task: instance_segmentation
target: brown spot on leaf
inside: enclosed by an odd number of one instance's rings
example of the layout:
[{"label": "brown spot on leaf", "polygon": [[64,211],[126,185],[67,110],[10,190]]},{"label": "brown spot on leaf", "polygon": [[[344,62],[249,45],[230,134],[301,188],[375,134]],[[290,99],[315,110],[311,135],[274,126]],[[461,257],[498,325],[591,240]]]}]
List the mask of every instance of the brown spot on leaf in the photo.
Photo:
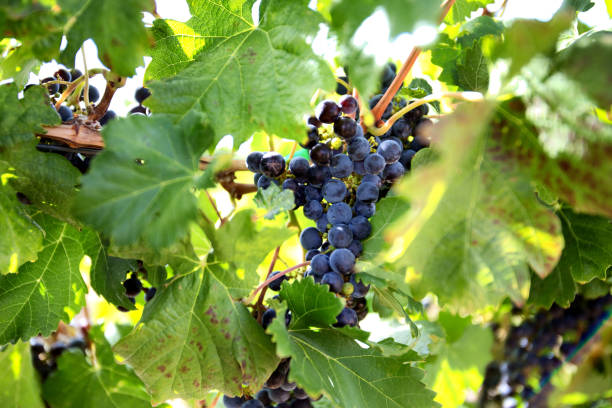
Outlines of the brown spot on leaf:
[{"label": "brown spot on leaf", "polygon": [[163,373],[164,372],[166,368],[165,365],[161,365],[157,367],[158,370]]}]

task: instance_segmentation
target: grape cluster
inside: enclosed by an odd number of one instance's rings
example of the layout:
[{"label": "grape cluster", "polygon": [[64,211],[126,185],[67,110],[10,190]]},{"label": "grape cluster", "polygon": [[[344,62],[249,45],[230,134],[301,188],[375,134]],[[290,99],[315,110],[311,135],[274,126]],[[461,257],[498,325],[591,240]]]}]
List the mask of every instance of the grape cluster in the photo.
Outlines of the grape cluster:
[{"label": "grape cluster", "polygon": [[[135,299],[141,291],[145,293],[145,301],[148,302],[153,299],[156,293],[156,287],[144,287],[141,281],[138,277],[138,273],[133,272],[129,278],[125,280],[122,284],[125,290],[125,294],[128,298],[131,303],[135,305]],[[147,272],[142,262],[138,260],[138,272],[146,275]],[[117,309],[123,312],[127,312],[128,310],[122,306],[118,306]]]},{"label": "grape cluster", "polygon": [[61,333],[57,332],[48,338],[38,337],[34,337],[30,339],[30,344],[31,358],[33,366],[40,376],[43,382],[51,373],[57,369],[57,360],[66,350],[79,350],[85,353],[87,348],[87,343],[84,336],[71,327],[65,327],[64,331],[70,330],[76,332],[69,335],[66,333]]},{"label": "grape cluster", "polygon": [[496,325],[494,331],[497,338],[505,338],[503,345],[503,359],[492,362],[487,366],[481,392],[480,407],[516,407],[520,400],[527,401],[535,396],[539,388],[548,383],[553,372],[565,362],[569,361],[582,346],[591,338],[602,322],[609,317],[612,306],[612,295],[608,295],[595,299],[587,299],[578,295],[569,308],[563,309],[555,305],[549,310],[541,310],[531,318],[525,319],[519,324],[506,328]]}]

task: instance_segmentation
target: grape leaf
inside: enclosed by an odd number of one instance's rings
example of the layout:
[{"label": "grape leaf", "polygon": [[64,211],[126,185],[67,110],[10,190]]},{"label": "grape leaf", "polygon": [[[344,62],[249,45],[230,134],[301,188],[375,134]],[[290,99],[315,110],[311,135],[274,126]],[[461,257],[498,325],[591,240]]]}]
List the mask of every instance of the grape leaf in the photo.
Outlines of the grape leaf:
[{"label": "grape leaf", "polygon": [[461,60],[457,65],[457,84],[462,89],[468,91],[475,91],[484,93],[488,90],[489,82],[488,59],[484,56],[479,42],[477,42],[471,47],[465,49]]},{"label": "grape leaf", "polygon": [[81,242],[84,252],[91,258],[90,277],[91,286],[98,294],[102,296],[109,302],[117,306],[121,306],[126,309],[135,311],[135,307],[125,294],[125,289],[121,283],[125,280],[128,272],[137,270],[136,261],[113,257],[108,256],[107,249],[101,240],[100,236],[93,230],[86,230],[81,240]]},{"label": "grape leaf", "polygon": [[330,292],[327,285],[316,284],[311,276],[298,281],[293,281],[290,285],[287,281],[282,283],[281,290],[279,294],[281,299],[286,302],[288,307],[292,313],[291,328],[296,330],[313,326],[316,327],[328,327],[336,322],[336,318],[343,308],[342,304],[335,294]]},{"label": "grape leaf", "polygon": [[79,264],[83,256],[79,233],[74,227],[47,216],[38,216],[33,219],[45,232],[42,249],[38,254],[37,261],[24,264],[19,269],[18,273],[0,276],[0,345],[20,339],[27,339],[39,333],[46,335],[56,328],[60,320],[69,321],[70,314],[76,314],[84,304],[84,295],[87,289],[79,271]]},{"label": "grape leaf", "polygon": [[0,352],[0,367],[4,367],[0,372],[0,401],[0,406],[15,408],[42,408],[45,406],[40,397],[40,387],[38,378],[31,361],[31,357],[28,343],[20,342],[15,345],[10,345],[5,349]]},{"label": "grape leaf", "polygon": [[553,302],[563,307],[568,307],[575,297],[577,290],[576,282],[585,283],[595,279],[605,279],[607,270],[612,266],[612,225],[608,219],[596,216],[575,213],[568,206],[557,212],[561,220],[565,242],[565,248],[557,266],[553,272],[543,280],[532,275],[532,288],[530,292],[530,302],[536,305],[550,308]]},{"label": "grape leaf", "polygon": [[15,84],[7,84],[0,87],[0,152],[6,148],[20,142],[33,140],[35,133],[44,133],[45,131],[40,124],[54,125],[60,123],[60,118],[56,111],[50,105],[47,93],[43,87],[31,87],[24,95],[23,99],[17,99],[18,90]]},{"label": "grape leaf", "polygon": [[152,394],[153,400],[157,402],[172,398],[201,398],[208,390],[215,389],[230,395],[242,395],[242,383],[248,383],[252,389],[259,389],[278,363],[272,343],[261,327],[252,317],[244,305],[233,301],[224,280],[211,269],[201,267],[190,274],[177,278],[157,293],[153,300],[147,304],[140,322],[130,334],[122,339],[115,347],[115,351],[134,369]]},{"label": "grape leaf", "polygon": [[210,141],[206,135],[173,125],[168,119],[161,117],[152,118],[133,116],[126,119],[112,121],[103,131],[106,147],[92,164],[91,169],[82,179],[83,187],[79,196],[79,206],[74,209],[81,218],[114,239],[117,244],[123,245],[133,243],[142,238],[155,249],[173,244],[187,233],[190,221],[196,218],[198,202],[192,192],[199,173],[199,157]]},{"label": "grape leaf", "polygon": [[494,0],[456,0],[450,10],[445,19],[445,23],[450,24],[455,24],[463,22],[470,17],[473,12],[490,4],[494,2]]},{"label": "grape leaf", "polygon": [[34,261],[38,252],[42,245],[42,231],[37,226],[26,211],[24,205],[20,204],[17,199],[15,191],[8,185],[4,185],[0,184],[0,231],[3,231],[0,235],[0,274],[5,274],[8,272],[15,272],[18,266],[27,261]]},{"label": "grape leaf", "polygon": [[281,212],[292,210],[295,206],[295,202],[294,193],[290,190],[283,190],[275,184],[273,183],[266,189],[259,189],[253,200],[259,208],[267,209],[267,212],[263,218],[269,219],[273,219]]},{"label": "grape leaf", "polygon": [[[135,68],[144,64],[143,57],[150,46],[149,37],[142,21],[142,11],[152,12],[155,4],[149,0],[107,0],[102,2],[93,0],[58,0],[58,5],[72,17],[64,29],[67,42],[66,48],[61,52],[61,61],[68,66],[72,66],[77,52],[87,38],[93,39],[97,46],[99,59],[114,72],[122,76],[132,76],[135,72]],[[100,18],[100,16],[109,16],[109,18]]]},{"label": "grape leaf", "polygon": [[25,195],[35,208],[62,220],[75,223],[74,218],[71,211],[76,193],[76,187],[79,183],[80,173],[66,158],[57,154],[40,152],[36,151],[37,141],[33,140],[13,145],[3,151],[0,147],[0,167],[9,167],[8,172],[11,176],[8,181],[15,190]]},{"label": "grape leaf", "polygon": [[[273,334],[273,339],[277,346],[277,353],[283,357],[291,357],[290,380],[295,381],[311,395],[323,394],[337,405],[344,407],[405,407],[408,400],[413,407],[434,407],[438,405],[433,402],[434,393],[426,389],[420,380],[424,374],[420,369],[412,367],[406,360],[406,354],[394,356],[383,356],[381,348],[371,345],[365,348],[348,335],[349,331],[327,328],[310,329],[306,328],[286,328],[283,319],[274,319],[267,330]],[[281,317],[285,312],[285,306],[276,310]],[[336,311],[328,310],[328,318]]]},{"label": "grape leaf", "polygon": [[419,168],[397,190],[409,198],[412,206],[410,213],[393,224],[383,237],[389,242],[396,243],[385,258],[399,269],[406,268],[406,278],[420,297],[430,291],[438,295],[441,302],[464,311],[479,309],[509,296],[521,304],[528,293],[528,265],[543,277],[550,273],[558,260],[563,244],[559,221],[556,216],[538,203],[528,180],[520,171],[516,163],[505,161],[495,155],[499,148],[489,132],[484,132],[491,107],[477,104],[456,113],[435,127],[432,136],[441,153],[441,160],[432,165]]},{"label": "grape leaf", "polygon": [[[205,114],[213,129],[216,141],[226,134],[233,134],[235,144],[240,144],[258,130],[297,140],[303,136],[302,115],[311,110],[309,100],[317,88],[330,89],[334,86],[331,70],[312,52],[311,48],[303,39],[304,35],[315,34],[318,29],[318,19],[315,12],[308,9],[306,0],[299,3],[268,0],[261,2],[260,10],[261,22],[256,26],[247,21],[248,29],[244,29],[244,23],[249,17],[239,13],[224,15],[225,25],[234,29],[222,34],[228,37],[201,51],[193,62],[175,76],[162,81],[151,81],[152,96],[146,102],[154,112],[168,113],[175,121],[180,122],[191,113]],[[192,2],[192,10],[210,32],[218,23],[203,13],[211,1]],[[232,9],[249,10],[253,0],[234,2]],[[263,81],[261,76],[271,76],[270,80]]]},{"label": "grape leaf", "polygon": [[[113,407],[118,408],[151,408],[150,398],[143,384],[133,371],[124,365],[119,364],[115,361],[111,347],[105,338],[102,328],[98,326],[89,329],[89,337],[95,345],[95,364],[91,363],[80,350],[64,352],[57,361],[58,367],[43,384],[43,398],[54,407],[61,408],[76,408],[84,406],[95,408]],[[79,373],[78,377],[75,373]]]}]

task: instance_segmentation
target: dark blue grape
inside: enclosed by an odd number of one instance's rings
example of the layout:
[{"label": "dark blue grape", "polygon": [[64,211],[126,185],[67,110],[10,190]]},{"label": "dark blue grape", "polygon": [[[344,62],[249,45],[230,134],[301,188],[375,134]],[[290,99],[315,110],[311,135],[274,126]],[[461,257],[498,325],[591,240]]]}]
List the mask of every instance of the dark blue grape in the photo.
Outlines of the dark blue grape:
[{"label": "dark blue grape", "polygon": [[105,114],[99,119],[99,123],[101,126],[105,126],[108,122],[116,118],[116,116],[117,116],[115,112],[111,110],[107,110]]},{"label": "dark blue grape", "polygon": [[288,401],[290,397],[291,393],[280,388],[276,388],[278,389],[273,389],[268,391],[270,399],[275,402],[278,403],[282,403]]},{"label": "dark blue grape", "polygon": [[342,181],[333,179],[325,183],[322,190],[324,198],[330,203],[335,203],[343,201],[346,196],[347,192],[346,185]]},{"label": "dark blue grape", "polygon": [[257,183],[258,188],[266,190],[274,181],[275,185],[280,183],[276,180],[262,175],[258,180]]},{"label": "dark blue grape", "polygon": [[330,258],[330,265],[332,269],[336,272],[341,273],[347,275],[351,273],[355,264],[355,257],[353,253],[349,250],[345,248],[339,248],[332,251]]},{"label": "dark blue grape", "polygon": [[353,164],[353,172],[359,175],[363,175],[362,176],[366,174],[364,163],[364,161],[354,161]]},{"label": "dark blue grape", "polygon": [[305,217],[312,220],[317,220],[323,213],[323,208],[320,202],[312,200],[306,203],[303,208],[303,212]]},{"label": "dark blue grape", "polygon": [[364,298],[368,292],[370,288],[370,285],[366,285],[362,282],[360,278],[358,278],[354,275],[351,275],[350,280],[350,282],[353,286],[353,292],[350,297],[357,298]]},{"label": "dark blue grape", "polygon": [[358,200],[367,203],[377,202],[379,195],[379,188],[375,184],[366,182],[361,184],[357,189],[356,196]]},{"label": "dark blue grape", "polygon": [[275,309],[270,308],[265,311],[262,316],[262,325],[265,330],[270,324],[271,324],[273,319],[277,316]]},{"label": "dark blue grape", "polygon": [[308,227],[301,231],[300,238],[300,242],[303,248],[307,250],[316,249],[320,247],[322,243],[321,235],[317,229],[313,227]]},{"label": "dark blue grape", "polygon": [[294,180],[296,179],[288,178],[282,183],[282,189],[285,190],[287,189],[295,192],[296,191],[298,190],[298,183]]},{"label": "dark blue grape", "polygon": [[371,223],[363,216],[359,215],[350,220],[349,227],[351,230],[355,239],[362,240],[366,239],[370,234],[372,230]]},{"label": "dark blue grape", "polygon": [[343,139],[347,140],[351,139],[355,136],[357,131],[357,127],[359,126],[355,120],[347,116],[340,116],[335,120],[333,129],[335,133]]},{"label": "dark blue grape", "polygon": [[392,140],[385,140],[378,146],[377,153],[382,156],[387,164],[390,164],[398,161],[401,156],[402,150],[402,146],[396,142]]},{"label": "dark blue grape", "polygon": [[[97,88],[91,85],[90,84],[88,91],[88,98],[90,103],[94,103],[97,102],[100,97],[100,94]],[[81,99],[83,99],[84,91],[82,91],[81,95]]]},{"label": "dark blue grape", "polygon": [[403,151],[399,161],[404,167],[407,171],[411,169],[411,162],[413,158],[416,153],[417,152],[411,149],[409,149]]},{"label": "dark blue grape", "polygon": [[359,257],[361,254],[363,250],[363,246],[359,240],[356,239],[355,238],[347,248],[348,249],[356,256],[354,257]]},{"label": "dark blue grape", "polygon": [[[59,92],[59,84],[51,84],[46,87],[48,91],[49,95],[53,95]],[[42,80],[41,79],[41,84],[44,84],[48,82],[55,81],[56,79],[52,77],[49,77]]]},{"label": "dark blue grape", "polygon": [[364,162],[365,171],[369,174],[376,175],[381,173],[384,169],[386,163],[384,157],[377,153],[372,153],[367,156]]},{"label": "dark blue grape", "polygon": [[[293,401],[292,401],[291,405],[287,408],[313,408],[313,406],[309,399],[297,399]],[[279,405],[278,404],[276,408],[286,408]]]},{"label": "dark blue grape", "polygon": [[356,312],[352,309],[345,307],[337,317],[337,323],[334,324],[335,327],[354,326],[358,325],[358,317]]},{"label": "dark blue grape", "polygon": [[298,189],[294,192],[294,200],[295,208],[299,208],[307,203],[305,192],[305,187],[301,185],[298,185]]},{"label": "dark blue grape", "polygon": [[323,199],[323,195],[320,188],[310,185],[309,185],[305,187],[305,192],[307,201],[320,201]]},{"label": "dark blue grape", "polygon": [[324,233],[328,231],[329,227],[329,223],[326,212],[325,214],[324,212],[316,221],[316,228],[322,233]]},{"label": "dark blue grape", "polygon": [[351,95],[346,95],[342,97],[341,97],[339,101],[339,104],[343,113],[349,115],[355,112],[358,108],[358,102],[356,98]]},{"label": "dark blue grape", "polygon": [[322,122],[321,122],[314,116],[310,116],[307,121],[307,124],[310,125],[314,126],[318,129],[321,125],[322,127]]},{"label": "dark blue grape", "polygon": [[329,164],[331,160],[332,154],[331,148],[327,144],[321,143],[317,143],[310,151],[310,157],[312,162],[320,166],[324,166]]},{"label": "dark blue grape", "polygon": [[135,100],[140,104],[142,104],[144,100],[148,98],[151,94],[150,90],[148,88],[144,87],[139,87],[135,92]]},{"label": "dark blue grape", "polygon": [[294,398],[301,400],[307,399],[309,398],[306,392],[302,389],[298,387],[298,388],[295,389],[293,394]]},{"label": "dark blue grape", "polygon": [[71,109],[67,106],[65,105],[61,105],[57,112],[58,113],[60,117],[62,122],[66,122],[73,119],[73,113]]},{"label": "dark blue grape", "polygon": [[[338,82],[337,81],[336,89],[336,93],[340,95],[346,95],[348,91],[348,90],[342,83]],[[348,77],[344,76],[339,76],[341,77],[337,77],[340,79],[347,83],[348,83]]]},{"label": "dark blue grape", "polygon": [[76,69],[72,69],[71,71],[70,69],[71,80],[73,81],[77,79],[82,76],[82,72],[80,70]]},{"label": "dark blue grape", "polygon": [[415,150],[419,150],[425,147],[429,147],[430,143],[430,138],[431,128],[433,127],[433,123],[430,119],[424,118],[418,121],[414,128],[413,133],[414,138],[410,145],[411,149]]},{"label": "dark blue grape", "polygon": [[147,302],[151,300],[152,300],[156,293],[156,288],[154,287],[150,287],[152,288],[147,289],[145,295],[145,301]]},{"label": "dark blue grape", "polygon": [[367,203],[359,201],[356,201],[354,206],[355,214],[357,215],[361,215],[367,218],[368,218],[372,217],[375,213],[376,211],[376,207],[375,203]]},{"label": "dark blue grape", "polygon": [[72,77],[69,71],[63,68],[60,68],[59,70],[55,72],[54,77],[58,79],[58,80],[62,80],[67,82],[71,82],[72,81]]},{"label": "dark blue grape", "polygon": [[262,402],[265,406],[270,404],[271,406],[272,402],[269,396],[268,391],[267,389],[262,389],[255,395],[255,399],[256,399]]},{"label": "dark blue grape", "polygon": [[353,240],[353,234],[349,226],[345,224],[338,224],[331,227],[328,235],[328,239],[331,245],[337,248],[345,248],[349,246]]},{"label": "dark blue grape", "polygon": [[304,148],[309,149],[310,149],[316,145],[319,141],[319,134],[317,128],[317,126],[310,124],[308,124],[306,134],[307,136],[305,141],[299,144]]},{"label": "dark blue grape", "polygon": [[321,279],[321,276],[316,275],[312,269],[310,268],[308,268],[304,274],[304,277],[308,277],[311,276],[314,280],[315,283],[320,283]]},{"label": "dark blue grape", "polygon": [[334,123],[334,122],[340,114],[340,108],[336,102],[332,100],[325,100],[320,102],[315,109],[315,114],[318,120],[324,123]]},{"label": "dark blue grape", "polygon": [[392,127],[392,135],[402,140],[406,140],[412,133],[412,129],[409,122],[405,118],[401,118],[395,122]]},{"label": "dark blue grape", "polygon": [[328,255],[324,254],[318,254],[312,258],[310,266],[312,270],[315,275],[321,276],[330,271],[329,264],[329,259]]},{"label": "dark blue grape", "polygon": [[232,397],[225,395],[223,397],[223,403],[225,407],[230,408],[240,408],[243,402],[245,402],[245,399],[241,397]]},{"label": "dark blue grape", "polygon": [[322,166],[314,165],[309,168],[308,173],[308,179],[309,183],[316,185],[320,185],[324,184],[327,180],[331,178],[331,169],[327,166]]},{"label": "dark blue grape", "polygon": [[[268,288],[271,290],[276,291],[280,291],[282,282],[289,279],[286,275],[283,275],[283,276],[269,283]],[[271,278],[281,273],[279,272],[281,271],[276,271],[272,273],[271,273],[269,277]]]},{"label": "dark blue grape", "polygon": [[383,175],[384,180],[394,182],[400,179],[405,173],[405,169],[403,165],[399,162],[395,162],[386,166]]},{"label": "dark blue grape", "polygon": [[[424,104],[407,112],[403,117],[404,118],[410,123],[414,124],[425,115],[428,113],[429,109],[428,105]],[[416,101],[412,100],[408,102],[411,104]]]},{"label": "dark blue grape", "polygon": [[331,162],[330,168],[332,177],[341,178],[345,178],[350,176],[353,170],[353,163],[348,155],[342,154],[337,154],[332,157]]},{"label": "dark blue grape", "polygon": [[256,151],[254,151],[249,154],[246,159],[246,163],[247,167],[251,172],[256,173],[260,172],[260,166],[262,158],[264,154],[264,153]]},{"label": "dark blue grape", "polygon": [[260,173],[255,173],[253,178],[254,180],[254,184],[257,185],[258,185],[259,179],[264,176]]},{"label": "dark blue grape", "polygon": [[305,255],[305,260],[307,261],[311,261],[313,257],[319,254],[321,252],[317,249],[310,249],[312,250],[308,250]]},{"label": "dark blue grape", "polygon": [[308,160],[300,156],[296,156],[290,161],[289,165],[289,169],[291,173],[297,177],[307,177],[310,165]]},{"label": "dark blue grape", "polygon": [[382,72],[381,75],[381,89],[384,89],[389,87],[395,78],[396,70],[395,64],[391,63],[387,63],[384,67]]},{"label": "dark blue grape", "polygon": [[344,281],[342,277],[339,273],[335,272],[329,272],[322,276],[321,283],[323,285],[328,284],[331,292],[338,293],[342,290],[342,288]]},{"label": "dark blue grape", "polygon": [[260,163],[260,172],[269,177],[273,178],[281,176],[285,171],[285,161],[284,157],[280,154],[276,152],[266,152],[262,157]]},{"label": "dark blue grape", "polygon": [[352,211],[349,205],[343,202],[333,204],[328,208],[327,213],[327,218],[329,223],[333,225],[342,224],[348,224],[352,217]]},{"label": "dark blue grape", "polygon": [[348,148],[348,154],[351,160],[356,161],[362,161],[367,157],[370,152],[370,145],[366,138],[361,137],[359,138],[355,138],[349,143]]},{"label": "dark blue grape", "polygon": [[366,174],[362,179],[362,182],[368,182],[372,183],[376,185],[380,188],[382,185],[382,179],[377,175],[370,174]]}]

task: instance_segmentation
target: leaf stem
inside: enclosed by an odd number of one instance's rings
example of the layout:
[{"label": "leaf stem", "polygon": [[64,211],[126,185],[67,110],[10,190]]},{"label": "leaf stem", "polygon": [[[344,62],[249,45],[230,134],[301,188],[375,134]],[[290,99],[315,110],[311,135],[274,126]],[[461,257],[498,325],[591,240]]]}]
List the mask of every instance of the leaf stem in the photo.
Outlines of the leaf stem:
[{"label": "leaf stem", "polygon": [[310,260],[305,262],[301,263],[285,270],[268,279],[258,286],[254,292],[245,302],[246,304],[250,304],[257,295],[259,291],[266,287],[272,282],[279,279],[294,270],[310,265]]},{"label": "leaf stem", "polygon": [[221,226],[225,223],[226,219],[223,217],[222,216],[216,205],[216,204],[208,191],[209,190],[205,190],[206,196],[207,194],[208,199],[215,211],[220,221],[220,226]]},{"label": "leaf stem", "polygon": [[68,85],[66,89],[60,96],[55,105],[55,108],[58,109],[61,105],[72,93],[85,79],[85,77],[92,76],[98,74],[103,73],[107,70],[101,69],[96,69],[98,68],[90,70],[85,76],[85,74],[73,81]]},{"label": "leaf stem", "polygon": [[408,112],[426,103],[448,97],[469,101],[479,101],[484,99],[483,95],[477,92],[442,92],[438,93],[435,93],[414,101],[397,112],[392,116],[380,127],[374,127],[368,128],[368,132],[375,136],[379,136],[383,135],[391,128],[394,123]]},{"label": "leaf stem", "polygon": [[[263,315],[261,312],[262,305],[263,303],[263,299],[267,290],[267,286],[262,289],[256,304],[255,307],[258,313],[257,321],[260,323]],[[279,258],[280,246],[278,246],[275,250],[266,276],[266,280],[269,278],[274,269],[277,259]]]},{"label": "leaf stem", "polygon": [[[395,78],[383,96],[372,110],[372,114],[374,115],[374,119],[375,125],[379,126],[381,125],[380,120],[383,113],[399,89],[404,80],[412,68],[422,50],[419,46],[413,48],[413,49],[400,69]],[[441,13],[438,22],[441,24],[456,0],[446,0],[441,6]]]}]

